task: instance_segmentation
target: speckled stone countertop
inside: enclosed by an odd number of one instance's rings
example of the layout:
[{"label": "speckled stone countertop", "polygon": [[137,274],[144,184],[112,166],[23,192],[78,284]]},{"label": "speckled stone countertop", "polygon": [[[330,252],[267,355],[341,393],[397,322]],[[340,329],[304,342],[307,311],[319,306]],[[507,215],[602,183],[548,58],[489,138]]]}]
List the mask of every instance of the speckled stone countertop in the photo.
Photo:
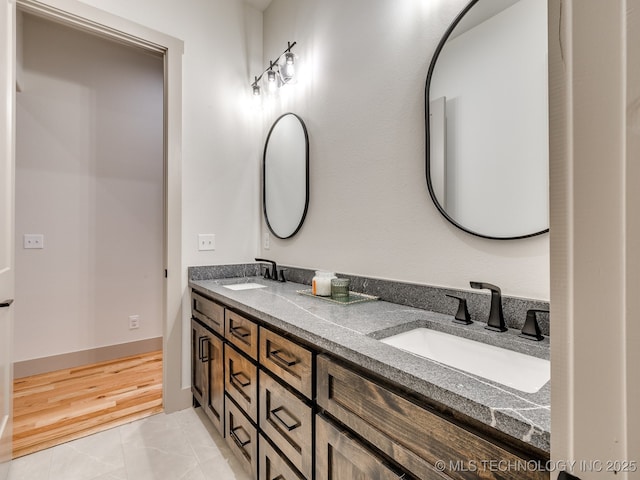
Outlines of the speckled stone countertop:
[{"label": "speckled stone countertop", "polygon": [[[518,351],[549,360],[549,339],[537,342],[519,338],[517,329],[498,334],[484,329],[484,324],[476,322],[469,326],[453,324],[451,316],[382,301],[374,301],[350,305],[342,305],[298,294],[297,290],[306,290],[309,286],[291,282],[285,283],[263,280],[260,276],[211,280],[191,280],[191,287],[230,307],[239,309],[269,325],[281,329],[338,357],[354,363],[413,392],[428,398],[548,453],[550,449],[550,381],[534,394],[523,392],[398,349],[376,340],[398,333],[422,326]],[[223,285],[249,282],[263,284],[267,288],[233,291]]]}]

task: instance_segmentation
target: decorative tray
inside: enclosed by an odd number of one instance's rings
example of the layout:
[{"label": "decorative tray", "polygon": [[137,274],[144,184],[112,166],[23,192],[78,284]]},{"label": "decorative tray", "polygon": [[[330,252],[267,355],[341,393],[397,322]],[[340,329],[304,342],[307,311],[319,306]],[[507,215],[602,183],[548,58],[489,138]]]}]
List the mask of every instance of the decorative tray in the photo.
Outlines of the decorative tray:
[{"label": "decorative tray", "polygon": [[379,297],[350,291],[348,298],[336,298],[313,295],[311,288],[306,290],[298,290],[297,293],[303,295],[324,300],[330,302],[343,305],[347,305],[364,302],[378,300]]}]

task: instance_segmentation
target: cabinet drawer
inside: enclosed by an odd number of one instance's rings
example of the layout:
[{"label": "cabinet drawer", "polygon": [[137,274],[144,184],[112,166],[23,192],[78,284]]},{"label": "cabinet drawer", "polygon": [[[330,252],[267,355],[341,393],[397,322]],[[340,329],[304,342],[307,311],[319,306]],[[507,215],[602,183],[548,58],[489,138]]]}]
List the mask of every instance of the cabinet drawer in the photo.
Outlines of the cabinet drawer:
[{"label": "cabinet drawer", "polygon": [[321,416],[317,416],[316,437],[316,480],[399,480],[407,477],[403,473],[395,471],[388,466],[377,456],[361,443],[346,432],[336,427]]},{"label": "cabinet drawer", "polygon": [[259,480],[304,480],[280,455],[263,437],[261,433],[259,436]]},{"label": "cabinet drawer", "polygon": [[257,367],[248,359],[227,344],[224,345],[225,358],[225,390],[238,404],[253,421],[257,424],[258,413],[257,406],[258,402],[257,373]]},{"label": "cabinet drawer", "polygon": [[232,311],[225,310],[225,338],[243,352],[253,359],[257,361],[258,345],[258,327],[256,323]]},{"label": "cabinet drawer", "polygon": [[432,465],[441,460],[447,467],[444,473],[454,479],[476,478],[484,473],[487,478],[514,479],[549,479],[549,472],[517,470],[494,472],[471,472],[448,466],[465,465],[482,465],[491,460],[499,460],[509,464],[522,463],[522,459],[485,439],[411,402],[367,378],[355,373],[323,356],[317,358],[317,403],[325,410],[395,460],[414,475],[421,479],[443,478]]},{"label": "cabinet drawer", "polygon": [[227,399],[225,403],[225,420],[226,440],[234,454],[240,461],[247,472],[253,478],[257,478],[258,448],[258,436],[257,429],[253,426],[249,420],[233,402]]},{"label": "cabinet drawer", "polygon": [[313,357],[312,352],[301,346],[271,331],[261,327],[260,330],[260,363],[272,372],[279,378],[283,380],[301,393],[309,399],[313,398],[313,388],[312,373]]},{"label": "cabinet drawer", "polygon": [[268,374],[263,371],[259,371],[260,383],[260,408],[259,423],[260,427],[289,460],[306,478],[311,479],[313,467],[312,462],[312,424],[313,418],[312,409],[296,396],[281,385]]},{"label": "cabinet drawer", "polygon": [[220,335],[224,335],[224,307],[192,291],[191,295],[192,303],[192,316],[196,318],[206,325],[212,330]]}]

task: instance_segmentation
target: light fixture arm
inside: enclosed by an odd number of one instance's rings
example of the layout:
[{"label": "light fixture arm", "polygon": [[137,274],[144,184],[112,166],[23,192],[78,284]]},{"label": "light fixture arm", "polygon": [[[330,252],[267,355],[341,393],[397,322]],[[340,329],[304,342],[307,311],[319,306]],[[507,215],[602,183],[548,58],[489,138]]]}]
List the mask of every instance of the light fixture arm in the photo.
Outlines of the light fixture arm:
[{"label": "light fixture arm", "polygon": [[256,89],[260,89],[258,84],[265,74],[269,71],[274,69],[274,67],[278,67],[280,61],[284,55],[290,52],[293,47],[298,43],[294,41],[293,43],[287,41],[287,47],[274,61],[270,61],[268,67],[258,76],[254,76],[254,82],[250,84],[256,93]]}]

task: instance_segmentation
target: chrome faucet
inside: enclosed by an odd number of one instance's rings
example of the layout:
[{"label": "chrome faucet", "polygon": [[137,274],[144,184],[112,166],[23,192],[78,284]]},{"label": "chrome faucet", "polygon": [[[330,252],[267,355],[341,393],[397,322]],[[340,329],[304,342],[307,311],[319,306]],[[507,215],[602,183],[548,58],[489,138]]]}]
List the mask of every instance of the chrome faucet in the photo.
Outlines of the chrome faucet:
[{"label": "chrome faucet", "polygon": [[470,282],[470,286],[475,289],[487,289],[491,291],[491,306],[487,323],[486,329],[494,331],[503,332],[508,330],[505,323],[502,305],[500,288],[491,284],[483,282],[474,282]]}]

